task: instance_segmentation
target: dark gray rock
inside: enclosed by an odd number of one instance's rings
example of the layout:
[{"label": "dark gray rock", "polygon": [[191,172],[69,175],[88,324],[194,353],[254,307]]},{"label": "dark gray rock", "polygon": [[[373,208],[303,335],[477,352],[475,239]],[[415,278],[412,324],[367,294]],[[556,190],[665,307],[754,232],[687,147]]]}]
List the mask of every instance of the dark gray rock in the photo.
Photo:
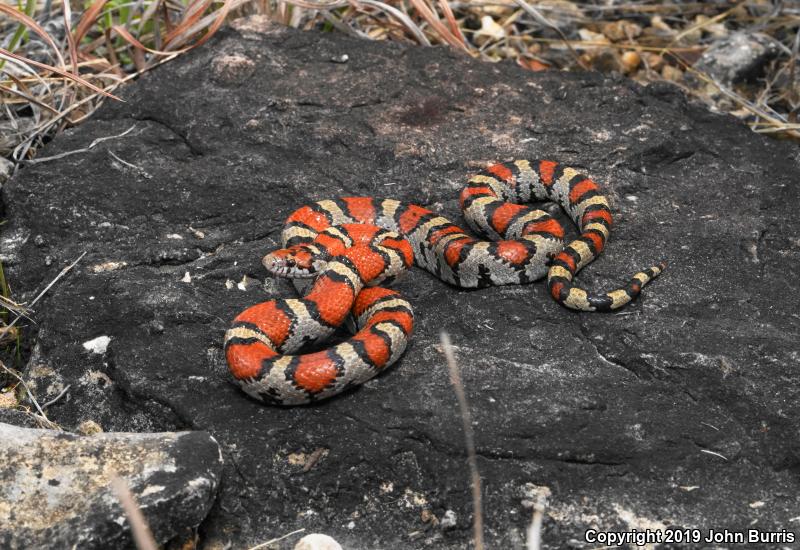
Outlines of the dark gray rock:
[{"label": "dark gray rock", "polygon": [[0,547],[7,549],[61,549],[68,548],[97,549],[133,547],[128,523],[116,496],[108,486],[112,478],[119,475],[130,488],[157,542],[165,542],[187,527],[196,527],[206,515],[214,499],[222,468],[222,458],[216,441],[207,434],[198,432],[150,434],[108,433],[87,437],[51,430],[28,429],[0,423]]},{"label": "dark gray rock", "polygon": [[[136,126],[132,133],[82,154],[26,168],[3,189],[10,222],[2,228],[2,256],[22,301],[85,250],[88,256],[37,307],[38,345],[25,377],[42,401],[72,384],[68,394],[48,409],[48,416],[70,428],[90,418],[109,430],[207,429],[221,442],[227,465],[219,499],[202,529],[205,545],[260,543],[300,527],[334,536],[345,548],[463,548],[470,535],[472,512],[461,424],[438,344],[440,330],[447,329],[456,347],[472,412],[484,489],[487,539],[491,548],[520,548],[536,496],[551,493],[543,528],[545,544],[558,548],[581,541],[586,528],[628,529],[672,525],[705,529],[795,528],[800,502],[799,382],[800,285],[791,270],[800,260],[798,152],[788,144],[765,140],[734,120],[688,104],[676,89],[590,74],[528,73],[509,63],[485,64],[445,49],[426,49],[272,28],[260,35],[252,22],[121,89],[125,103],[108,103],[92,120],[55,140],[41,156],[65,152]],[[457,195],[468,173],[487,160],[550,157],[581,167],[609,190],[618,221],[606,251],[578,277],[592,288],[609,288],[642,267],[664,259],[670,267],[635,303],[616,314],[577,314],[559,307],[541,284],[461,292],[416,269],[397,286],[415,306],[418,321],[413,341],[403,360],[368,385],[319,405],[281,410],[250,401],[228,381],[220,342],[229,322],[242,308],[273,296],[292,296],[292,285],[264,278],[260,257],[276,245],[285,216],[307,202],[342,195],[372,195],[413,201],[458,217]],[[111,338],[104,352],[90,352],[82,344],[102,336]]]},{"label": "dark gray rock", "polygon": [[28,413],[21,410],[10,409],[4,408],[0,408],[0,423],[12,424],[12,425],[30,428],[38,428],[42,427],[41,422],[32,413]]},{"label": "dark gray rock", "polygon": [[763,73],[764,64],[778,53],[778,49],[771,37],[761,33],[735,32],[723,38],[718,39],[707,48],[695,65],[695,68],[706,73],[725,85],[730,86],[735,83],[751,79]]}]

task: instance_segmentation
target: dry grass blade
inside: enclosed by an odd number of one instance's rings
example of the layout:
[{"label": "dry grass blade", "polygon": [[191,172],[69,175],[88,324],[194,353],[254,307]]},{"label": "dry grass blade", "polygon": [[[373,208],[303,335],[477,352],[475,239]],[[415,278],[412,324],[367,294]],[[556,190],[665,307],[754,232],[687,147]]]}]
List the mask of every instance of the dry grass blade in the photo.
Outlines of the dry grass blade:
[{"label": "dry grass blade", "polygon": [[[65,275],[85,256],[87,252],[83,252],[76,260],[61,270],[57,276],[32,300],[28,307],[32,307],[35,304]],[[11,323],[4,327],[0,327],[0,336],[1,336],[11,329],[18,321],[21,317],[21,315],[17,315]]]},{"label": "dry grass blade", "polygon": [[9,94],[18,96],[30,103],[38,106],[51,112],[56,115],[60,115],[59,111],[48,104],[29,94],[23,91],[8,87],[0,84],[0,90]]},{"label": "dry grass blade", "polygon": [[127,29],[126,29],[120,25],[114,25],[113,30],[133,47],[146,52],[156,55],[163,55],[180,54],[192,48],[190,47],[173,51],[161,50],[157,50],[147,47],[130,34]]},{"label": "dry grass blade", "polygon": [[4,296],[0,295],[0,307],[3,307],[16,314],[30,319],[29,314],[29,310],[22,304],[20,304]]},{"label": "dry grass blade", "polygon": [[158,550],[158,546],[140,508],[137,503],[126,482],[118,476],[114,476],[110,481],[110,485],[113,491],[116,495],[128,519],[135,544],[139,550]]},{"label": "dry grass blade", "polygon": [[724,95],[765,122],[761,124],[766,124],[772,127],[772,132],[782,132],[796,138],[800,138],[800,133],[792,129],[788,121],[779,117],[769,113],[728,88],[707,74],[692,67],[679,58],[679,60],[688,72],[691,72],[701,80],[713,86],[717,89]]},{"label": "dry grass blade", "polygon": [[79,76],[54,66],[39,62],[13,53],[0,47],[0,56],[42,69],[53,72],[63,77],[74,81],[96,92],[111,98],[122,101],[121,99],[108,93]]},{"label": "dry grass blade", "polygon": [[423,18],[438,34],[446,43],[456,48],[466,52],[468,49],[464,41],[455,36],[448,28],[443,25],[436,15],[423,0],[410,0],[415,9],[420,13]]},{"label": "dry grass blade", "polygon": [[523,0],[515,0],[513,1],[529,15],[541,24],[550,28],[556,32],[575,58],[577,64],[583,69],[588,70],[588,68],[581,60],[579,56],[570,43],[568,39],[560,28],[545,17],[536,9]]},{"label": "dry grass blade", "polygon": [[19,21],[23,24],[31,29],[44,39],[47,44],[51,46],[60,64],[63,65],[64,61],[59,48],[49,34],[33,19],[24,13],[0,2],[0,13],[4,13],[10,17]]},{"label": "dry grass blade", "polygon": [[536,502],[534,503],[531,523],[528,529],[527,536],[527,543],[526,550],[540,550],[541,546],[541,530],[545,504],[545,500],[543,496],[539,495]]},{"label": "dry grass blade", "polygon": [[71,25],[72,14],[69,0],[62,3],[63,9],[65,32],[70,60],[73,68],[73,72],[77,74],[78,72],[78,54],[75,40],[72,34]]},{"label": "dry grass blade", "polygon": [[383,2],[372,0],[360,0],[361,4],[372,6],[388,14],[393,17],[403,25],[414,37],[418,43],[427,46],[431,46],[430,42],[418,25],[406,14],[399,10]]},{"label": "dry grass blade", "polygon": [[37,418],[43,422],[48,427],[52,429],[62,429],[56,424],[49,420],[28,386],[24,379],[15,372],[7,367],[0,361],[0,368],[17,380],[26,392],[29,400],[34,406],[38,412]]},{"label": "dry grass blade", "polygon": [[183,20],[180,24],[170,30],[163,39],[164,47],[168,47],[170,42],[193,25],[201,18],[208,7],[212,4],[213,0],[196,0],[190,4],[186,11],[186,14]]},{"label": "dry grass blade", "polygon": [[208,15],[174,39],[174,46],[180,46],[186,42],[199,31],[207,27],[208,29],[204,35],[185,50],[188,50],[195,48],[203,44],[211,38],[221,27],[230,11],[248,3],[250,0],[225,0],[222,6],[215,15],[214,13]]},{"label": "dry grass blade", "polygon": [[460,42],[466,46],[466,40],[460,28],[453,12],[447,0],[439,0],[439,5],[450,27],[452,33]]},{"label": "dry grass blade", "polygon": [[25,161],[28,164],[37,164],[59,159],[76,154],[87,152],[94,148],[97,144],[107,141],[121,138],[127,135],[135,129],[137,125],[133,125],[125,131],[117,135],[107,136],[95,139],[85,148],[63,152],[59,154],[47,157],[41,157]]},{"label": "dry grass blade", "polygon": [[481,480],[478,469],[472,422],[464,388],[449,335],[443,331],[440,335],[441,346],[446,359],[450,380],[456,394],[459,405],[460,414],[462,421],[470,471],[474,513],[473,533],[476,550],[484,550]]},{"label": "dry grass blade", "polygon": [[97,19],[101,11],[108,0],[95,0],[84,13],[79,21],[75,31],[73,39],[76,44],[80,44],[87,32]]},{"label": "dry grass blade", "polygon": [[[411,34],[418,43],[427,46],[431,46],[431,43],[417,24],[404,12],[384,2],[377,0],[359,0],[358,4],[362,6],[369,6],[387,14],[392,18],[401,23],[406,30]],[[346,0],[324,3],[312,2],[304,0],[287,0],[282,4],[288,4],[320,12],[323,17],[329,20],[333,18],[331,11],[352,5]],[[351,27],[346,27],[343,32],[350,30],[350,34],[354,34],[368,38],[367,34]]]}]

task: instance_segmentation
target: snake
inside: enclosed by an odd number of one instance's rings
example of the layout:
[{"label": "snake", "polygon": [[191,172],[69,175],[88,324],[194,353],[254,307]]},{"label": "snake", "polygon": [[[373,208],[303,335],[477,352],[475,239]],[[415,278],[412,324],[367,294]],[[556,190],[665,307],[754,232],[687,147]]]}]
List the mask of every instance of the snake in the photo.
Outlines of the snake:
[{"label": "snake", "polygon": [[[476,238],[445,217],[427,208],[389,198],[345,197],[318,201],[295,210],[286,220],[281,234],[282,248],[266,255],[261,262],[271,275],[294,279],[302,293],[301,298],[273,299],[257,304],[239,314],[225,335],[224,348],[230,372],[245,393],[257,400],[274,405],[298,405],[319,401],[366,382],[398,360],[407,347],[415,319],[412,307],[398,292],[382,286],[391,283],[413,264],[454,286],[464,289],[526,284],[545,277],[551,298],[568,309],[587,312],[605,312],[618,309],[637,297],[644,286],[661,274],[666,267],[663,262],[634,274],[623,286],[607,292],[590,292],[577,285],[574,276],[604,250],[613,222],[609,201],[598,184],[575,168],[552,160],[517,160],[491,165],[470,177],[460,196],[460,205],[469,228],[487,239]],[[548,213],[528,204],[545,200],[559,205],[578,228],[580,235],[565,246],[563,225]],[[309,345],[319,346],[349,319],[356,321],[354,334],[338,344],[305,354],[297,352]]]}]

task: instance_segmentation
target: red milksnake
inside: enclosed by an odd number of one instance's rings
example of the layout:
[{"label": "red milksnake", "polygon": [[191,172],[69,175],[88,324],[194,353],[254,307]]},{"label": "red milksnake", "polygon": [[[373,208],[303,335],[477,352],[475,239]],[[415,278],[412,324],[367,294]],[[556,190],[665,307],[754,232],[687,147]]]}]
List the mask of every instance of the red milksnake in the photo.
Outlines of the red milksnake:
[{"label": "red milksnake", "polygon": [[[518,161],[493,165],[471,178],[459,197],[466,220],[474,230],[494,240],[476,240],[447,219],[423,207],[390,199],[352,197],[321,201],[298,209],[287,220],[282,235],[284,248],[267,255],[262,262],[273,275],[295,278],[317,277],[304,298],[270,300],[249,308],[237,316],[225,337],[225,351],[230,370],[245,392],[257,399],[274,404],[293,405],[324,399],[365,381],[396,361],[405,349],[413,326],[412,307],[397,292],[373,285],[390,281],[413,262],[454,286],[468,288],[527,283],[546,276],[552,298],[568,308],[583,311],[611,311],[628,303],[665,268],[663,263],[635,274],[624,287],[605,293],[588,292],[574,285],[573,276],[603,251],[613,221],[607,200],[596,183],[569,166],[546,160]],[[321,351],[304,355],[291,355],[307,343],[320,342],[332,334],[351,312],[357,321],[358,332],[345,342]],[[579,228],[582,235],[564,247],[562,225],[545,212],[520,204],[543,199],[559,204]]]}]

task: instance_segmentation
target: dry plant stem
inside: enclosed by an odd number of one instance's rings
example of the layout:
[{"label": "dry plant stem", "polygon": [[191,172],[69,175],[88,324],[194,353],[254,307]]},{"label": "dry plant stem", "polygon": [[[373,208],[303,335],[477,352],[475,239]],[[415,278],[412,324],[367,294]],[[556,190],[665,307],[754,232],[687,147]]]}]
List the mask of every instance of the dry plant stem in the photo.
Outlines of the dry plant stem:
[{"label": "dry plant stem", "polygon": [[64,66],[64,61],[59,48],[47,32],[33,19],[24,13],[0,2],[0,13],[4,13],[14,19],[18,20],[38,34],[54,51],[57,58],[60,64]]},{"label": "dry plant stem", "polygon": [[[85,251],[73,262],[64,268],[34,299],[27,307],[31,307],[61,278],[67,273],[88,253]],[[22,316],[23,315],[17,315],[9,325],[2,327],[2,331],[0,331],[0,338],[15,325]]]},{"label": "dry plant stem", "polygon": [[45,403],[41,406],[43,410],[44,409],[54,404],[62,398],[68,391],[71,387],[71,384],[69,384],[54,398],[51,400]]},{"label": "dry plant stem", "polygon": [[739,6],[739,3],[732,8],[700,23],[693,25],[681,32],[675,35],[665,49],[680,41],[684,37],[697,30],[699,30],[723,20],[733,13]]},{"label": "dry plant stem", "polygon": [[[72,121],[73,124],[79,124],[94,113],[94,111],[102,105],[103,98],[98,94],[94,94],[72,104],[59,115],[38,125],[31,134],[16,147],[13,154],[13,158],[18,160],[24,157],[25,153],[37,136],[43,135],[53,126],[59,123],[64,118],[71,113],[86,104],[99,99],[101,100],[88,112],[82,116]],[[160,60],[140,73],[133,73],[107,86],[104,91],[109,92],[114,90],[122,84],[137,77],[141,74],[175,58],[179,54],[173,54]]]},{"label": "dry plant stem", "polygon": [[0,47],[0,57],[17,61],[21,63],[31,65],[38,68],[51,71],[61,76],[75,81],[91,89],[96,92],[113,98],[118,100],[120,99],[106,92],[77,75],[64,70],[60,68],[35,61],[24,56],[20,56]]},{"label": "dry plant stem", "polygon": [[[359,0],[359,4],[372,7],[383,11],[403,24],[419,43],[426,46],[432,45],[421,29],[413,22],[409,16],[396,8],[385,3],[375,0]],[[323,3],[319,3],[303,0],[286,0],[286,4],[302,7],[311,10],[317,10],[324,14],[330,15],[329,11],[345,7],[350,6],[350,2],[344,0],[336,2]]]},{"label": "dry plant stem", "polygon": [[44,157],[23,161],[27,164],[37,164],[59,159],[76,154],[88,152],[98,144],[105,141],[116,139],[118,139],[125,136],[135,129],[137,125],[134,125],[122,133],[117,135],[98,138],[94,140],[85,148],[65,152],[48,157]]},{"label": "dry plant stem", "polygon": [[59,115],[61,113],[58,110],[47,104],[41,101],[37,98],[18,90],[0,84],[0,91],[19,96],[29,103],[37,105],[42,108],[49,111],[55,115]]},{"label": "dry plant stem", "polygon": [[700,452],[701,452],[722,458],[723,460],[728,461],[728,458],[721,454],[717,452],[705,449],[701,449]]},{"label": "dry plant stem", "polygon": [[1,306],[13,312],[26,317],[27,319],[28,310],[23,305],[16,302],[0,294],[0,306]]},{"label": "dry plant stem", "polygon": [[541,529],[545,504],[545,498],[540,494],[535,504],[534,503],[532,518],[527,534],[527,550],[540,550],[541,546]]},{"label": "dry plant stem", "polygon": [[302,528],[297,530],[296,530],[280,537],[261,543],[256,546],[250,548],[247,550],[260,550],[270,545],[285,539],[289,537],[300,533],[306,530]]},{"label": "dry plant stem", "polygon": [[114,160],[127,167],[133,170],[139,174],[146,179],[152,179],[153,176],[145,170],[140,167],[136,165],[126,161],[118,156],[110,149],[106,151]]},{"label": "dry plant stem", "polygon": [[37,410],[42,419],[49,424],[55,425],[47,417],[44,412],[43,409],[33,395],[25,381],[18,375],[7,367],[0,361],[0,367],[7,373],[14,377],[23,387],[26,391],[28,397],[33,404]]},{"label": "dry plant stem", "polygon": [[477,458],[472,427],[472,422],[459,368],[456,361],[449,335],[443,331],[440,335],[441,346],[446,359],[451,383],[457,396],[463,427],[471,479],[474,514],[475,518],[473,526],[475,546],[476,550],[483,550],[484,546],[483,535],[481,480],[477,464]]},{"label": "dry plant stem", "polygon": [[523,0],[513,0],[516,4],[537,21],[544,25],[549,27],[556,32],[575,58],[577,64],[584,70],[590,70],[581,60],[580,57],[570,43],[568,39],[560,29],[546,18],[533,7]]},{"label": "dry plant stem", "polygon": [[134,498],[127,484],[122,478],[116,476],[111,479],[110,484],[113,491],[116,495],[131,526],[131,531],[136,545],[139,550],[158,550],[158,546],[141,511]]},{"label": "dry plant stem", "polygon": [[[684,66],[685,70],[692,73],[705,82],[711,84],[715,87],[723,94],[755,115],[765,121],[765,123],[773,127],[775,131],[781,131],[796,138],[800,138],[800,133],[791,129],[791,125],[786,121],[769,114],[751,102],[732,91],[706,74],[693,68],[679,58],[678,59]],[[764,130],[754,130],[758,132]]]}]

